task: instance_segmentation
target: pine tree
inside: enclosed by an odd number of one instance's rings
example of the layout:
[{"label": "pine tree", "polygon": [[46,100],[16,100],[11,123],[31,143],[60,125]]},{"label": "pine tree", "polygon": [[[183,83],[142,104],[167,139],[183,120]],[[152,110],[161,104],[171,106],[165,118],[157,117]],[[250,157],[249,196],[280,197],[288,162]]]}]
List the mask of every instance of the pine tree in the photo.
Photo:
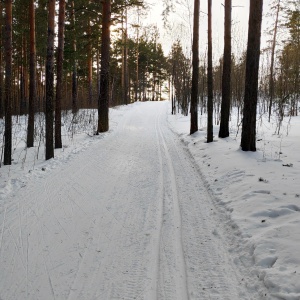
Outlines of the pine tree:
[{"label": "pine tree", "polygon": [[58,31],[58,36],[57,59],[57,82],[56,89],[55,112],[55,148],[62,148],[61,127],[61,102],[62,98],[63,80],[63,63],[64,41],[65,18],[65,0],[59,0],[59,8]]},{"label": "pine tree", "polygon": [[48,0],[48,31],[47,48],[46,71],[46,115],[45,113],[46,121],[46,160],[50,159],[54,157],[53,129],[53,110],[54,88],[54,32],[55,26],[54,22],[55,16],[55,0]]},{"label": "pine tree", "polygon": [[199,22],[200,4],[200,0],[194,0],[194,18],[193,37],[192,54],[193,52],[192,65],[192,79],[191,100],[191,104],[190,111],[191,115],[190,130],[190,134],[192,134],[198,131],[198,89],[199,67]]},{"label": "pine tree", "polygon": [[256,112],[257,108],[258,86],[258,74],[259,68],[260,48],[261,28],[263,4],[263,0],[252,0],[250,3],[249,24],[248,33],[248,39],[246,61],[246,69],[245,88],[244,105],[242,129],[241,148],[244,151],[256,151]]},{"label": "pine tree", "polygon": [[208,0],[208,57],[207,78],[207,89],[208,93],[207,102],[207,141],[208,143],[213,141],[213,82],[212,61],[212,14],[211,12],[212,0]]},{"label": "pine tree", "polygon": [[29,104],[28,117],[27,140],[27,147],[33,147],[34,143],[34,119],[36,99],[36,39],[35,34],[36,36],[35,29],[35,7],[34,0],[30,0],[29,12],[30,30],[30,75],[29,98]]},{"label": "pine tree", "polygon": [[232,5],[231,0],[225,0],[225,16],[224,29],[225,27],[224,34],[224,50],[223,63],[222,86],[222,95],[221,114],[221,118],[219,134],[219,138],[225,138],[229,136],[229,121],[230,113],[231,91],[231,15]]},{"label": "pine tree", "polygon": [[5,0],[5,45],[4,43],[5,51],[5,128],[4,143],[5,141],[4,150],[4,165],[11,165],[12,157],[11,159],[12,151],[12,0]]},{"label": "pine tree", "polygon": [[100,85],[100,91],[98,103],[98,132],[105,132],[109,130],[109,78],[110,56],[110,34],[111,12],[111,0],[104,0],[102,4],[103,5],[102,24],[102,33],[101,56],[101,62]]}]

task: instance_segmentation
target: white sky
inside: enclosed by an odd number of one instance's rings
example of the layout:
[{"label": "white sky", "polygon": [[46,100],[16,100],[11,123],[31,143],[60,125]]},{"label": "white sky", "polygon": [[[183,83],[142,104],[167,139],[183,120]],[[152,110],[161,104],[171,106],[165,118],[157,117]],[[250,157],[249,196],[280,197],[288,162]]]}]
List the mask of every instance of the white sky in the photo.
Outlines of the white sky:
[{"label": "white sky", "polygon": [[[156,24],[161,30],[161,42],[166,53],[167,54],[170,50],[172,42],[178,37],[182,42],[183,46],[186,46],[188,52],[190,51],[191,39],[191,33],[189,27],[189,22],[192,27],[192,14],[189,18],[188,7],[179,6],[175,14],[170,15],[169,19],[172,28],[171,31],[166,31],[163,27],[162,16],[163,6],[162,1],[156,0],[147,0],[151,8],[148,18],[144,19],[144,24]],[[238,55],[246,48],[249,10],[249,0],[232,0],[233,7],[232,12],[233,25],[232,28],[232,51]],[[223,51],[224,14],[224,0],[214,0],[212,5],[213,25],[213,47],[214,59],[218,59]],[[205,53],[207,42],[207,1],[200,1],[201,18],[200,19],[200,53]],[[268,10],[269,4],[271,0],[264,0],[264,15],[265,15]],[[190,9],[193,14],[193,0],[180,0],[184,3],[190,3]],[[262,32],[262,46],[264,46],[266,38]],[[266,19],[264,16],[263,26],[263,32],[266,27]]]}]

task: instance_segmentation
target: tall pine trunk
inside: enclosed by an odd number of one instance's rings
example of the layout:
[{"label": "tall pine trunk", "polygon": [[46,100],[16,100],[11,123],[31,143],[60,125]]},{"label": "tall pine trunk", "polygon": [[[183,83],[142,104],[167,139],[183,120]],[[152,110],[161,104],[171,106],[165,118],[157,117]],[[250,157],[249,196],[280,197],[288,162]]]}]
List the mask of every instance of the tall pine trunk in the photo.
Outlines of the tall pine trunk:
[{"label": "tall pine trunk", "polygon": [[256,151],[256,112],[257,108],[258,86],[259,58],[260,60],[260,48],[261,28],[263,4],[263,0],[252,0],[250,3],[249,26],[248,31],[248,39],[246,61],[245,93],[244,100],[244,105],[242,129],[241,145],[242,151]]},{"label": "tall pine trunk", "polygon": [[3,59],[3,54],[2,50],[3,44],[3,40],[2,36],[3,30],[3,4],[1,0],[0,3],[0,48],[1,46],[0,51],[0,118],[4,118],[3,117],[5,113],[4,111],[3,98]]},{"label": "tall pine trunk", "polygon": [[5,51],[5,132],[4,139],[5,143],[4,148],[4,165],[11,165],[12,143],[12,0],[5,0],[6,15],[5,18],[5,45],[4,43]]},{"label": "tall pine trunk", "polygon": [[199,67],[199,20],[200,4],[200,0],[194,0],[194,23],[193,31],[192,60],[192,77],[191,100],[191,104],[190,111],[191,117],[190,130],[190,134],[192,134],[198,131],[198,89]]},{"label": "tall pine trunk", "polygon": [[57,83],[56,87],[55,114],[55,148],[62,148],[61,127],[61,102],[62,98],[63,80],[63,63],[64,55],[63,57],[64,49],[64,40],[65,18],[65,0],[59,0],[59,8],[58,31],[58,36],[57,59]]},{"label": "tall pine trunk", "polygon": [[103,5],[102,24],[102,33],[101,56],[101,60],[100,83],[100,93],[98,101],[98,132],[105,132],[109,130],[109,77],[110,55],[110,33],[111,11],[111,0],[104,0],[102,4]]},{"label": "tall pine trunk", "polygon": [[92,31],[90,17],[88,19],[88,40],[89,38],[88,47],[88,107],[91,108],[92,108],[93,98],[93,64],[92,39],[91,34],[92,36]]},{"label": "tall pine trunk", "polygon": [[208,57],[207,78],[207,91],[208,95],[207,102],[207,141],[208,143],[213,141],[213,79],[212,58],[212,11],[211,13],[212,0],[208,0]]},{"label": "tall pine trunk", "polygon": [[71,19],[73,30],[73,39],[72,43],[73,49],[73,63],[72,82],[72,111],[74,114],[77,113],[78,107],[78,102],[77,104],[78,96],[77,76],[77,58],[76,60],[77,52],[77,43],[76,38],[75,19],[75,1],[73,0],[71,4],[72,4],[72,12]]},{"label": "tall pine trunk", "polygon": [[35,25],[35,13],[34,0],[30,0],[29,8],[30,30],[30,63],[29,61],[30,67],[30,75],[29,98],[29,104],[28,117],[27,140],[27,147],[34,147],[34,117],[36,101],[36,48]]},{"label": "tall pine trunk", "polygon": [[55,0],[48,0],[48,30],[47,47],[46,70],[46,120],[46,160],[50,159],[54,157],[53,132],[53,110],[54,88],[54,32],[55,26],[54,22],[55,16]]},{"label": "tall pine trunk", "polygon": [[225,17],[224,26],[225,30],[224,31],[224,48],[223,63],[222,86],[222,94],[221,115],[221,119],[219,133],[219,138],[225,138],[229,136],[229,121],[230,113],[231,91],[231,15],[232,5],[231,0],[225,0]]},{"label": "tall pine trunk", "polygon": [[274,94],[274,67],[275,53],[276,41],[277,35],[278,23],[280,7],[280,0],[278,0],[276,15],[276,19],[275,21],[273,38],[272,42],[271,57],[270,73],[269,80],[269,95],[270,99],[269,106],[269,112],[268,121],[270,122],[271,115],[273,102]]}]

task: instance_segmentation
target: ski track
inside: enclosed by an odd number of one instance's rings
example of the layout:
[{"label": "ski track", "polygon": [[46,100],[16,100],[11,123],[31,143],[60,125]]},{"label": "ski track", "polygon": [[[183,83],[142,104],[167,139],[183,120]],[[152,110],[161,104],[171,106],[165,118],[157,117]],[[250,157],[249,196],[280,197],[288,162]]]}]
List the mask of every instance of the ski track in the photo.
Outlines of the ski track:
[{"label": "ski track", "polygon": [[86,151],[77,153],[73,159],[51,170],[11,195],[1,207],[0,216],[1,231],[0,236],[0,299],[47,299],[65,300],[86,299],[110,300],[114,299],[165,300],[212,299],[233,300],[262,298],[254,288],[247,288],[247,282],[259,289],[259,283],[232,261],[237,258],[229,253],[226,239],[229,232],[223,228],[222,219],[214,206],[199,173],[177,137],[168,127],[166,117],[167,103],[149,103],[137,104],[121,118],[116,130],[93,144]]}]

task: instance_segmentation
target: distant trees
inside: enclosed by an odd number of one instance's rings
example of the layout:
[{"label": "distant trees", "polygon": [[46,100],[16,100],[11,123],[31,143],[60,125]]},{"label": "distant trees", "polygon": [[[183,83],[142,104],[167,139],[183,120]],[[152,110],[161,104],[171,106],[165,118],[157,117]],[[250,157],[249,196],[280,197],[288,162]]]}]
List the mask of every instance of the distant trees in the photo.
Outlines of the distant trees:
[{"label": "distant trees", "polygon": [[[127,82],[128,104],[135,101],[162,100],[162,90],[164,89],[164,85],[168,77],[168,68],[167,59],[163,52],[161,43],[159,41],[158,29],[154,26],[142,31],[137,40],[131,37],[127,37],[127,70],[126,74],[127,78]],[[122,67],[122,62],[123,42],[121,38],[114,42],[112,49],[110,73],[110,77],[111,105],[119,105],[126,104],[123,91],[123,86],[122,82],[123,78]]]},{"label": "distant trees", "polygon": [[276,15],[274,27],[273,34],[271,49],[271,59],[270,66],[269,85],[269,98],[270,96],[269,105],[269,116],[268,118],[270,123],[270,121],[273,103],[274,93],[274,70],[275,54],[275,50],[277,38],[277,32],[279,19],[280,5],[280,0],[278,0],[278,2],[276,6]]},{"label": "distant trees", "polygon": [[191,70],[190,68],[191,62],[186,56],[183,52],[182,46],[179,40],[173,43],[169,57],[169,66],[170,82],[172,105],[172,113],[175,114],[176,112],[176,105],[181,112],[181,113],[187,116],[189,111],[189,107],[191,96]]}]

